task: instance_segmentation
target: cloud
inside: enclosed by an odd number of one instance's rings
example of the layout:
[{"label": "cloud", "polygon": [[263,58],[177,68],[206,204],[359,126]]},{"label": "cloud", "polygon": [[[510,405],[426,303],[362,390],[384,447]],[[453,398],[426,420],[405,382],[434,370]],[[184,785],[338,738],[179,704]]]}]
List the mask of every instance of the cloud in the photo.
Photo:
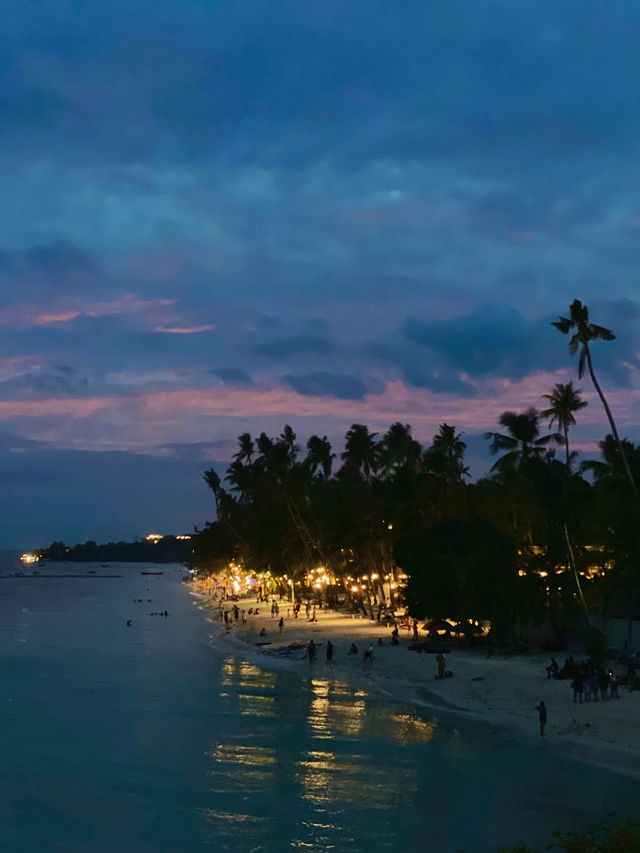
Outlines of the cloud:
[{"label": "cloud", "polygon": [[240,370],[233,368],[220,368],[212,371],[221,381],[228,385],[249,386],[254,384],[250,375]]},{"label": "cloud", "polygon": [[177,326],[169,327],[160,325],[156,326],[155,331],[161,333],[185,335],[194,334],[198,334],[215,329],[214,324],[205,324],[197,326]]},{"label": "cloud", "polygon": [[362,400],[367,392],[366,386],[359,378],[339,373],[318,372],[299,376],[287,375],[284,380],[297,392],[305,396],[333,397],[343,400]]},{"label": "cloud", "polygon": [[403,325],[403,334],[407,340],[434,351],[451,367],[472,376],[505,375],[516,378],[522,378],[536,368],[552,369],[561,365],[563,358],[560,348],[551,346],[555,340],[552,328],[546,320],[527,321],[515,309],[487,308],[468,315],[439,322],[421,320],[414,317],[406,319]]},{"label": "cloud", "polygon": [[254,345],[251,349],[254,355],[275,359],[281,359],[299,355],[327,355],[331,349],[329,341],[324,338],[299,336],[286,339],[276,340]]}]

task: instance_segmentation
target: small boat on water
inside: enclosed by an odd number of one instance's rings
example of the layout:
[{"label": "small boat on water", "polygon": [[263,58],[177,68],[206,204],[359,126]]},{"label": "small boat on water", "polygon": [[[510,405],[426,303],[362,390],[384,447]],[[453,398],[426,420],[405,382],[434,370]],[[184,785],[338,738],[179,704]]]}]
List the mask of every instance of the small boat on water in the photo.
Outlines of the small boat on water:
[{"label": "small boat on water", "polygon": [[141,570],[141,575],[162,575],[164,571],[159,571]]}]

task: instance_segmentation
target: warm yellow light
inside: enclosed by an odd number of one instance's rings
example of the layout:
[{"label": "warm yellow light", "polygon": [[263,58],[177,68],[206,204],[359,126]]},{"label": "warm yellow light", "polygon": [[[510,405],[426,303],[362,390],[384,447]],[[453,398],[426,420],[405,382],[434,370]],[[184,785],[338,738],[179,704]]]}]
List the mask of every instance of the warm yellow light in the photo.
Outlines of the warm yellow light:
[{"label": "warm yellow light", "polygon": [[161,534],[151,533],[152,534],[148,534],[145,538],[147,541],[151,541],[155,543],[156,543],[164,538],[165,537]]},{"label": "warm yellow light", "polygon": [[358,587],[357,585],[353,585],[351,588],[352,593],[353,592],[357,592],[359,588]]},{"label": "warm yellow light", "polygon": [[374,573],[374,574],[371,575],[371,580],[377,580],[379,576],[377,576],[379,575]]},{"label": "warm yellow light", "polygon": [[28,552],[22,554],[20,559],[24,563],[30,564],[36,562],[38,558],[34,553]]}]

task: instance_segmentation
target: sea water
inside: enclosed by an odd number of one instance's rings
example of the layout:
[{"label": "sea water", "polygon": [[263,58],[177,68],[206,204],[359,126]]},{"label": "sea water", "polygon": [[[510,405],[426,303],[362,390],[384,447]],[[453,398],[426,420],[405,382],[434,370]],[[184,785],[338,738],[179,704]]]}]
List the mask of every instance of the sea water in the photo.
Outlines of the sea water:
[{"label": "sea water", "polygon": [[9,554],[0,577],[0,851],[195,853],[199,851],[360,851],[423,850],[486,853],[524,838],[542,848],[554,831],[585,828],[615,810],[621,819],[636,815],[640,784],[635,778],[560,757],[551,738],[516,739],[510,731],[446,712],[383,699],[344,682],[323,664],[298,663],[295,671],[272,671],[231,650],[182,580],[178,566],[152,566],[163,575],[140,575],[141,565],[49,564],[38,575],[10,576],[20,565]]}]

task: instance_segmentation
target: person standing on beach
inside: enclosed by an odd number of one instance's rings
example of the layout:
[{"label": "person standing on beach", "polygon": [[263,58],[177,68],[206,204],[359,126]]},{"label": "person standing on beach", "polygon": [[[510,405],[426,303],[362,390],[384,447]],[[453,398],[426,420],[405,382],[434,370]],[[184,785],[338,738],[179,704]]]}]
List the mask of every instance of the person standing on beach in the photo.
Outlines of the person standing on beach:
[{"label": "person standing on beach", "polygon": [[544,736],[545,732],[544,731],[547,721],[547,711],[545,703],[542,699],[539,704],[536,708],[539,714],[540,735]]},{"label": "person standing on beach", "polygon": [[446,664],[446,660],[444,654],[438,653],[436,658],[438,671],[438,679],[445,679]]},{"label": "person standing on beach", "polygon": [[284,625],[284,618],[282,617],[281,616],[278,624],[280,633],[282,633],[282,632]]},{"label": "person standing on beach", "polygon": [[332,642],[329,640],[327,641],[326,654],[326,658],[327,662],[332,662],[333,660],[333,646]]},{"label": "person standing on beach", "polygon": [[309,643],[307,650],[307,656],[310,664],[314,662],[316,655],[316,647],[315,643],[312,639]]}]

